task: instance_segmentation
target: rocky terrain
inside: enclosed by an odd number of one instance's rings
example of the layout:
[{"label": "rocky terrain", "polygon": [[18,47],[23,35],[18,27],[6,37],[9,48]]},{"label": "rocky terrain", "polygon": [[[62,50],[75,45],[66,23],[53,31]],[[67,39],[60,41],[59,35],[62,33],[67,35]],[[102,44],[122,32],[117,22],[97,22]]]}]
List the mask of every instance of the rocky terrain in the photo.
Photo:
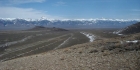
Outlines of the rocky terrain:
[{"label": "rocky terrain", "polygon": [[[17,56],[12,57],[12,59],[10,59],[4,60],[0,62],[0,70],[139,70],[140,68],[140,34],[138,29],[136,28],[139,28],[139,23],[137,23],[133,25],[127,27],[126,31],[130,31],[130,33],[124,35],[120,35],[112,34],[113,33],[109,31],[111,30],[104,31],[105,29],[103,31],[103,32],[99,30],[98,31],[94,30],[85,30],[85,32],[78,32],[77,30],[76,34],[74,32],[70,34],[63,40],[61,44],[60,43],[56,44],[59,46],[57,47],[52,42],[47,44],[49,44],[49,45],[56,48],[52,49],[53,50],[48,50],[48,52],[44,52],[36,54],[32,53],[32,55],[30,55],[22,57],[14,58]],[[81,44],[74,45],[70,47],[65,47],[68,43],[69,40],[70,42],[69,43],[74,43],[80,41],[78,40],[83,41],[87,39],[80,39],[84,37],[84,36],[88,38],[90,42]],[[62,41],[62,38],[58,37],[60,38],[54,38],[54,42],[60,42],[61,39]],[[46,51],[43,47],[37,46],[37,48],[42,48],[40,51]],[[45,27],[34,27],[33,29],[41,29]],[[7,54],[6,55],[11,56],[11,53]],[[136,30],[138,31],[133,33],[131,32],[136,31]],[[22,51],[18,51],[19,54]],[[23,52],[28,50],[25,49]],[[80,34],[83,34],[83,36],[81,35],[80,37]],[[24,53],[28,53],[30,52],[26,52]],[[61,45],[61,49],[60,47]]]},{"label": "rocky terrain", "polygon": [[136,33],[138,34],[133,34],[121,37],[112,38],[104,39],[98,39],[93,42],[76,45],[74,45],[74,46],[62,49],[56,49],[48,52],[30,56],[19,58],[3,62],[0,62],[0,70],[136,70],[140,69],[140,33]]}]

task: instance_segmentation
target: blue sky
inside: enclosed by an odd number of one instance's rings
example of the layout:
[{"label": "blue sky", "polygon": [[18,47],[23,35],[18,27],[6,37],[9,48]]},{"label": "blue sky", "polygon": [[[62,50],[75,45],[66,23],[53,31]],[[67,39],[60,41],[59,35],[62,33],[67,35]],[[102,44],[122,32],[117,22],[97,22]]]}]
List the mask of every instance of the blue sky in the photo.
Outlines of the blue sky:
[{"label": "blue sky", "polygon": [[93,18],[93,19],[97,18],[101,18],[124,19],[140,19],[140,0],[0,0],[0,18],[31,18],[35,19],[43,17],[54,19],[89,19]]}]

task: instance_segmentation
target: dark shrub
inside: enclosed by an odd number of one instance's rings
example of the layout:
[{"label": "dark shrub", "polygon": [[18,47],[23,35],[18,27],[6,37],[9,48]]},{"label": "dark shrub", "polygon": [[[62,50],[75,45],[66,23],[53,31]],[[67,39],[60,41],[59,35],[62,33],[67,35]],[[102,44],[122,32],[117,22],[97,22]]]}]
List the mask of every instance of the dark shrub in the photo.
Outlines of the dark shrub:
[{"label": "dark shrub", "polygon": [[95,53],[99,51],[95,49],[94,49],[92,50],[90,50],[89,53]]}]

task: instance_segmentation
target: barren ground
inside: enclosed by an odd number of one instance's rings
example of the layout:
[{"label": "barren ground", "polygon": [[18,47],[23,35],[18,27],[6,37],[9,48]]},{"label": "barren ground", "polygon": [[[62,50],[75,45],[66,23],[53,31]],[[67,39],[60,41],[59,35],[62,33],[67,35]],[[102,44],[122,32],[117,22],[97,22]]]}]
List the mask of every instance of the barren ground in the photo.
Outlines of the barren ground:
[{"label": "barren ground", "polygon": [[[46,52],[29,56],[22,57],[6,61],[2,62],[0,62],[0,70],[139,70],[140,68],[140,43],[139,38],[140,40],[140,34],[136,34],[132,35],[129,35],[121,37],[110,38],[106,38],[98,39],[92,42],[75,45],[74,46],[61,49],[56,49]],[[125,42],[129,40],[133,41],[134,40],[138,40],[138,42],[136,43],[127,43]],[[65,40],[66,40],[69,38],[67,37]],[[123,40],[123,44],[122,42]]]}]

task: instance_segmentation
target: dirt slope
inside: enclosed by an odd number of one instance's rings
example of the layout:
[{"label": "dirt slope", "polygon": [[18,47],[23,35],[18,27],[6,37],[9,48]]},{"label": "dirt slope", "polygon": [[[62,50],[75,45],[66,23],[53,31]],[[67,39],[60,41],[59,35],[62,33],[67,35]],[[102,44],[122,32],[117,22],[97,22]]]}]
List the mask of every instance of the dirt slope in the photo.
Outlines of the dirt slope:
[{"label": "dirt slope", "polygon": [[129,39],[134,40],[137,38],[139,38],[140,38],[140,34],[136,34],[138,35],[132,35],[121,38],[98,40],[95,41],[91,43],[88,43],[76,45],[68,48],[53,50],[49,52],[31,56],[20,58],[15,59],[3,62],[0,62],[0,70],[136,70],[140,69],[140,44],[139,39],[137,43],[129,43],[123,42],[123,44],[122,45],[121,39],[124,41],[131,40]]},{"label": "dirt slope", "polygon": [[140,22],[137,23],[132,25],[131,25],[123,29],[120,33],[123,34],[129,34],[140,33]]}]

